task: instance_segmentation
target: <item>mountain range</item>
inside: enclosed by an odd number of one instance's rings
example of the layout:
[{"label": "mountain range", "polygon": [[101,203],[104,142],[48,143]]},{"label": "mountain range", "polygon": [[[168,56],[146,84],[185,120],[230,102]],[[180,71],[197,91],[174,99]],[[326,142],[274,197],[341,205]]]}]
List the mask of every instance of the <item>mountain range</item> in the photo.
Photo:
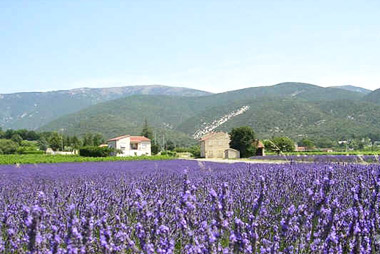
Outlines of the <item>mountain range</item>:
[{"label": "mountain range", "polygon": [[156,95],[185,96],[198,96],[209,95],[210,93],[203,91],[193,89],[178,87],[172,87],[157,85],[151,85],[149,86],[132,86],[108,88],[82,88],[70,90],[66,90],[45,92],[31,92],[7,94],[0,94],[0,127],[18,129],[24,128],[29,129],[37,129],[45,124],[62,116],[79,111],[90,106],[106,101],[139,94]]},{"label": "mountain range", "polygon": [[[335,87],[326,88],[304,83],[287,82],[271,86],[248,88],[216,94],[185,88],[174,88],[161,86],[112,88],[113,89],[82,89],[44,93],[32,93],[5,95],[0,100],[0,109],[8,109],[8,114],[0,115],[2,125],[6,128],[25,128],[43,131],[61,130],[68,135],[81,135],[87,132],[100,132],[107,138],[123,134],[139,134],[145,119],[152,127],[157,140],[170,140],[179,145],[187,145],[195,143],[195,139],[210,131],[219,130],[228,131],[235,127],[246,125],[252,126],[259,138],[268,138],[274,136],[288,136],[297,140],[306,137],[316,139],[325,138],[337,140],[355,136],[380,135],[380,89],[372,91],[351,86]],[[17,116],[11,116],[14,111]],[[22,103],[25,99],[27,105]]]}]

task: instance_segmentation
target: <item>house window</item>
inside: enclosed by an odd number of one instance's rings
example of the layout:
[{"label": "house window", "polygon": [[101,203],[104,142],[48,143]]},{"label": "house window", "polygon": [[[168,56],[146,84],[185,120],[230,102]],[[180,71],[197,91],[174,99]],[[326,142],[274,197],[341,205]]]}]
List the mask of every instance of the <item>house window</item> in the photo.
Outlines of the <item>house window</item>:
[{"label": "house window", "polygon": [[137,150],[138,148],[138,144],[136,143],[131,143],[131,145],[130,146],[132,150]]}]

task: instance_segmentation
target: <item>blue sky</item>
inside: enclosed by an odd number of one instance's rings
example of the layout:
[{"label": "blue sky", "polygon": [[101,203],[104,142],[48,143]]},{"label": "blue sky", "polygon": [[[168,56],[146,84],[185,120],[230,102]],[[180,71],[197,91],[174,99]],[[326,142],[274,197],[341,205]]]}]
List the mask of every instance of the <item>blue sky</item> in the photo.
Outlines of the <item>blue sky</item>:
[{"label": "blue sky", "polygon": [[380,1],[284,1],[196,1],[136,1],[23,1],[1,0],[0,8],[0,93],[56,90],[83,87],[101,87],[157,84],[190,87],[214,92],[218,92],[254,86],[270,85],[287,81],[305,82],[323,86],[344,85],[350,84],[371,89],[380,88]]}]

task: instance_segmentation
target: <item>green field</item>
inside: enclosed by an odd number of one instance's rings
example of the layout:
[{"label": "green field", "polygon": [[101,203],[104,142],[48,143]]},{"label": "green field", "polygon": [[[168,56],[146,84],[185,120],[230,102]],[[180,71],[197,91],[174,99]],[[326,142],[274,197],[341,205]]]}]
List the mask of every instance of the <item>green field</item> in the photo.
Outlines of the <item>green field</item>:
[{"label": "green field", "polygon": [[0,165],[19,164],[29,164],[52,163],[77,162],[88,162],[111,161],[124,161],[145,160],[163,160],[174,159],[170,156],[152,156],[118,157],[83,157],[75,155],[19,155],[0,155]]}]

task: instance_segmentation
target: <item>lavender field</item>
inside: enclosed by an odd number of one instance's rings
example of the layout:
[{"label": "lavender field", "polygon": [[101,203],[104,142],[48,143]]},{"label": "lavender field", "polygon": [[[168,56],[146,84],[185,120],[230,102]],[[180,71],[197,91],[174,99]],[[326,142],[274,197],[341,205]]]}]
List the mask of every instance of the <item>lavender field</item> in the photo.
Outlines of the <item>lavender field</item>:
[{"label": "lavender field", "polygon": [[250,159],[257,160],[269,160],[277,161],[300,162],[304,162],[327,163],[380,163],[379,155],[331,155],[325,154],[327,155],[278,155],[256,156],[250,157]]},{"label": "lavender field", "polygon": [[175,160],[169,161],[103,162],[93,163],[75,163],[13,166],[0,166],[0,253],[380,253],[380,165],[373,165],[287,164],[223,164],[192,161]]}]

